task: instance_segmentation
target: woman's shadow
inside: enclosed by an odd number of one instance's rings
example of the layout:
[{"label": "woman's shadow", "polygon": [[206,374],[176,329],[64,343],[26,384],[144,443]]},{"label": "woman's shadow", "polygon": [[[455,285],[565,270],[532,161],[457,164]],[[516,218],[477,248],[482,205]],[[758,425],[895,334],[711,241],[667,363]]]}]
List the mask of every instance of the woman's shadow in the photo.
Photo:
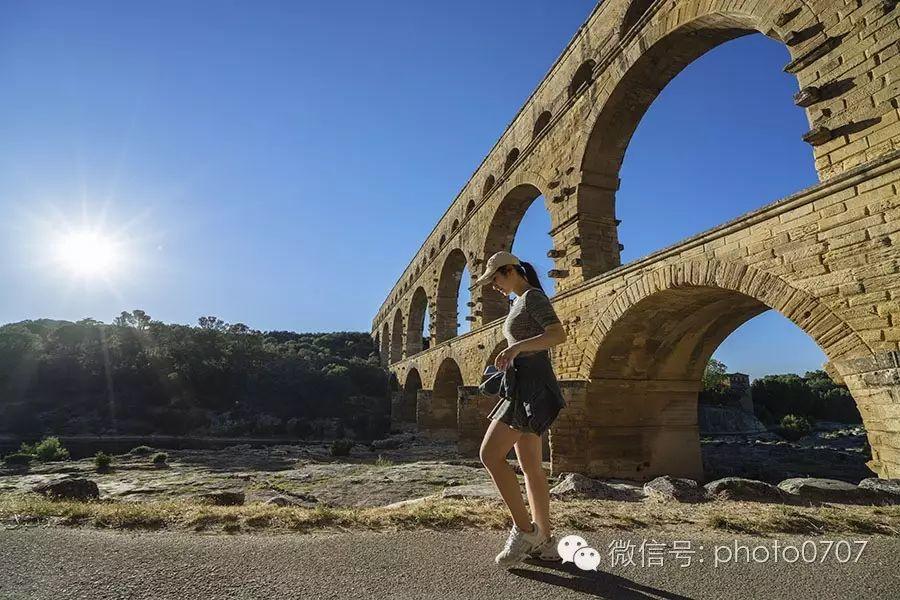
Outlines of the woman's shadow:
[{"label": "woman's shadow", "polygon": [[601,570],[591,571],[581,569],[571,562],[547,561],[531,558],[527,558],[522,562],[529,565],[539,566],[559,572],[554,573],[514,567],[507,569],[511,574],[561,587],[565,587],[578,592],[595,595],[601,598],[632,600],[644,600],[648,598],[663,598],[675,600],[690,600],[690,597],[638,583],[632,580]]}]

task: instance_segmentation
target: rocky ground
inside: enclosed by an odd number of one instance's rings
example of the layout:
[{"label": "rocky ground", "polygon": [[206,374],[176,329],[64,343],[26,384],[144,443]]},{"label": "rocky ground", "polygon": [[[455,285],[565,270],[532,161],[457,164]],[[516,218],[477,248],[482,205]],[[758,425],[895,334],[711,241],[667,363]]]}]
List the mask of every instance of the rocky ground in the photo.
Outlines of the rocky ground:
[{"label": "rocky ground", "polygon": [[708,480],[729,476],[739,476],[774,483],[793,477],[808,477],[829,478],[856,483],[862,479],[875,476],[865,463],[871,458],[864,427],[838,423],[820,422],[817,430],[795,442],[790,442],[770,432],[749,435],[701,437],[704,471]]},{"label": "rocky ground", "polygon": [[[166,466],[154,466],[148,455],[115,454],[110,472],[98,473],[91,459],[37,463],[26,469],[3,468],[0,472],[0,494],[18,494],[68,479],[83,478],[96,483],[100,498],[124,501],[198,498],[206,494],[221,494],[217,503],[273,502],[303,506],[323,504],[333,507],[375,507],[407,502],[426,497],[496,497],[496,491],[486,470],[477,458],[461,458],[452,442],[434,441],[420,435],[404,432],[369,445],[356,443],[348,456],[332,457],[329,443],[267,446],[236,445],[220,450],[161,450],[169,454]],[[837,429],[818,431],[796,442],[788,442],[771,433],[701,439],[707,482],[724,477],[748,478],[775,485],[789,478],[825,478],[844,482],[851,487],[873,475],[864,464],[868,457],[864,429],[836,425]],[[604,497],[637,501],[648,496],[648,488],[638,481],[610,480],[599,482],[562,473],[550,477],[555,496]],[[670,482],[661,484],[664,491],[681,500],[682,487],[674,488]],[[232,500],[222,500],[229,493]]]}]

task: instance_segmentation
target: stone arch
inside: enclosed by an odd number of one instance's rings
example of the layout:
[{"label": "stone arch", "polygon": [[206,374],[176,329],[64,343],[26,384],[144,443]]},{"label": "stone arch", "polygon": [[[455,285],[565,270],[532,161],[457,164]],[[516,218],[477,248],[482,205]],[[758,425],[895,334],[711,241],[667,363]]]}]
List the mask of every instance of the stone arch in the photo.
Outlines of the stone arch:
[{"label": "stone arch", "polygon": [[[624,74],[613,86],[609,97],[599,105],[599,114],[587,123],[587,138],[581,157],[581,171],[595,178],[616,181],[629,142],[647,110],[665,86],[690,64],[715,47],[740,37],[763,32],[762,27],[753,15],[735,12],[712,12],[694,18],[670,31],[661,33],[659,39],[651,40],[642,38],[644,44],[650,44],[624,70]],[[637,2],[631,6],[636,10],[643,3]]]},{"label": "stone arch", "polygon": [[435,324],[435,339],[437,344],[457,336],[458,329],[458,304],[460,289],[460,282],[463,271],[467,264],[464,252],[458,247],[448,253],[441,269],[437,286]]},{"label": "stone arch", "polygon": [[458,388],[464,384],[460,368],[453,358],[447,357],[440,364],[436,373],[433,388],[430,394],[423,395],[423,401],[419,402],[417,413],[417,425],[419,430],[427,432],[430,436],[443,439],[457,439]]},{"label": "stone arch", "polygon": [[648,479],[664,473],[704,480],[696,409],[705,366],[717,347],[745,321],[774,308],[808,334],[831,360],[869,351],[861,338],[825,304],[774,275],[738,263],[698,259],[672,263],[635,278],[625,288],[614,290],[615,298],[599,315],[589,335],[585,350],[583,370],[587,384],[584,402],[591,408],[583,422],[578,422],[576,436],[587,442],[565,450],[575,462],[588,461],[593,475],[612,475]]},{"label": "stone arch", "polygon": [[619,29],[619,37],[620,39],[626,35],[648,11],[656,0],[633,0],[626,11]]},{"label": "stone arch", "polygon": [[[728,4],[723,0],[714,0],[712,9],[693,7],[677,14],[684,22],[674,25],[669,18],[651,21],[634,40],[641,48],[630,48],[622,53],[622,66],[609,72],[619,77],[603,85],[602,92],[608,96],[596,98],[591,109],[595,116],[587,116],[583,121],[583,147],[575,150],[580,172],[574,210],[581,216],[590,218],[579,224],[579,237],[598,241],[580,247],[580,264],[582,278],[587,279],[620,266],[623,246],[619,242],[619,221],[616,217],[616,197],[620,184],[619,176],[628,146],[639,124],[658,95],[685,68],[710,50],[731,40],[756,33],[765,32],[775,35],[771,26],[752,14],[718,6]],[[695,17],[697,10],[705,10],[704,14]]]},{"label": "stone arch", "polygon": [[390,364],[402,360],[403,356],[403,341],[404,337],[403,318],[402,311],[398,308],[395,312],[393,320],[391,335],[390,358]]},{"label": "stone arch", "polygon": [[[511,188],[504,195],[492,217],[484,242],[483,255],[486,259],[496,252],[502,250],[511,251],[517,230],[525,213],[534,201],[544,193],[537,185],[530,183],[513,183]],[[489,285],[484,285],[481,290],[481,301],[482,323],[488,323],[507,314],[509,307],[508,298],[497,292]],[[548,245],[553,244],[548,239]]]},{"label": "stone arch", "polygon": [[590,84],[593,78],[593,73],[596,63],[593,59],[588,59],[580,65],[573,75],[568,88],[568,98],[573,98]]},{"label": "stone arch", "polygon": [[465,211],[465,215],[469,215],[475,207],[475,200],[471,198],[467,204]]},{"label": "stone arch", "polygon": [[440,235],[439,246],[443,246],[445,244],[446,240],[446,235],[444,234]]},{"label": "stone arch", "polygon": [[451,232],[452,232],[456,231],[459,226],[459,219],[454,219],[454,220],[451,226]]},{"label": "stone arch", "polygon": [[424,321],[428,303],[427,295],[423,287],[419,286],[412,295],[407,313],[406,348],[406,356],[410,357],[425,349],[425,344],[423,338],[428,336],[423,336]]},{"label": "stone arch", "polygon": [[505,161],[504,166],[504,173],[507,173],[512,167],[515,163],[519,156],[520,152],[518,148],[513,148],[508,154]]},{"label": "stone arch", "polygon": [[416,411],[418,392],[423,387],[421,377],[417,369],[413,367],[406,374],[405,380],[399,395],[399,399],[394,408],[392,422],[398,424],[414,424],[416,421]]},{"label": "stone arch", "polygon": [[549,124],[553,114],[549,111],[545,110],[539,115],[534,124],[532,134],[532,140],[538,137],[538,136]]},{"label": "stone arch", "polygon": [[495,178],[491,173],[486,179],[483,186],[482,193],[482,198],[488,195],[488,194],[493,188],[495,184]]},{"label": "stone arch", "polygon": [[[711,322],[704,327],[710,330],[727,331],[722,340],[746,320],[770,309],[776,310],[810,336],[831,360],[870,354],[871,350],[858,334],[825,304],[779,277],[740,263],[698,259],[669,264],[644,275],[616,293],[616,297],[598,317],[587,339],[583,358],[591,362],[582,371],[588,378],[595,372],[593,365],[602,344],[607,344],[613,328],[639,303],[651,297],[661,298],[660,293],[673,291],[672,300],[682,298],[692,303],[693,311],[683,311],[692,315],[710,306],[719,309],[718,325]],[[732,309],[728,307],[729,300],[738,304]]]}]

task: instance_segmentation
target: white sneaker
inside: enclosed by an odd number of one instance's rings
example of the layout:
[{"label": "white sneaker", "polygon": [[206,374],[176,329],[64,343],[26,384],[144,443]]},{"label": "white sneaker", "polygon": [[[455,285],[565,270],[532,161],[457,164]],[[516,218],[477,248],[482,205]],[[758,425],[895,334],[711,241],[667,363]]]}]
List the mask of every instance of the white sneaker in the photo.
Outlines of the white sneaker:
[{"label": "white sneaker", "polygon": [[530,552],[534,551],[544,540],[543,533],[537,524],[532,522],[533,532],[525,532],[520,529],[514,524],[511,529],[504,548],[495,558],[496,563],[503,566],[507,566],[515,564],[528,557]]},{"label": "white sneaker", "polygon": [[552,534],[546,541],[541,544],[528,554],[530,557],[546,561],[557,561],[561,560],[558,550],[558,543],[559,541],[556,534]]}]

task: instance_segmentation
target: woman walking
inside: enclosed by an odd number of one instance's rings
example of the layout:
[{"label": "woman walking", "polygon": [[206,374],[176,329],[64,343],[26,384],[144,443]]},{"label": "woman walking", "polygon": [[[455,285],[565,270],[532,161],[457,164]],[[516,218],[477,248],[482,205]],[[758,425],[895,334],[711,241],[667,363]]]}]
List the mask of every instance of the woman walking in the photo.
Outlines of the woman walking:
[{"label": "woman walking", "polygon": [[[496,358],[495,365],[503,374],[503,384],[498,402],[487,416],[491,420],[480,448],[480,459],[489,472],[511,515],[513,524],[504,548],[494,559],[499,565],[510,566],[529,556],[549,560],[558,560],[557,541],[551,530],[549,511],[549,487],[542,465],[542,436],[566,404],[553,371],[548,349],[566,340],[566,333],[539,281],[533,266],[504,251],[499,251],[490,257],[483,273],[469,289],[491,283],[493,288],[507,296],[511,292],[516,295],[502,328],[508,345]],[[513,445],[524,476],[531,516],[525,506],[515,472],[505,459]]]}]

